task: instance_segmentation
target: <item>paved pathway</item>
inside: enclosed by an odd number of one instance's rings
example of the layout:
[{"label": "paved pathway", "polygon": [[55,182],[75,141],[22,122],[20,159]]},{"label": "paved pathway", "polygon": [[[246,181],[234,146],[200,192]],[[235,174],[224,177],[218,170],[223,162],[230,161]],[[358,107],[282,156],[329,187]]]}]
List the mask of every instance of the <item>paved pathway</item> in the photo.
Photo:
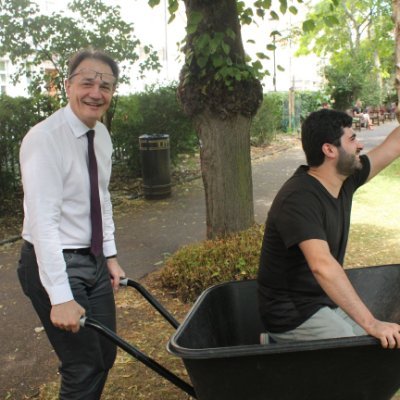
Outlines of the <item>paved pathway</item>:
[{"label": "paved pathway", "polygon": [[[29,302],[23,295],[16,279],[15,269],[18,258],[20,241],[12,244],[0,246],[0,363],[1,367],[0,382],[0,399],[24,399],[35,394],[39,385],[55,377],[57,362],[45,335],[41,330],[39,322]],[[200,178],[189,183],[175,188],[170,199],[163,201],[146,201],[140,211],[116,216],[117,238],[120,261],[130,278],[138,279],[160,266],[165,255],[175,252],[180,246],[205,239],[205,212],[204,193]],[[253,161],[253,177],[255,210],[256,222],[263,223],[272,200],[281,185],[304,160],[300,146]],[[371,131],[361,131],[358,135],[367,141],[373,141],[375,136],[380,136],[379,141],[394,127],[396,123],[387,123]]]}]

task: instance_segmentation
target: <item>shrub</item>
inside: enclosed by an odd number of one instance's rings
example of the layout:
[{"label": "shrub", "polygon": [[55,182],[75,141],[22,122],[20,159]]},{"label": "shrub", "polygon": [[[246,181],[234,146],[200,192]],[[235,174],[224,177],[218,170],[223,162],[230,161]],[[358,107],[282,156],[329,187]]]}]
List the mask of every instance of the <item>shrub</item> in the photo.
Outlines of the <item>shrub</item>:
[{"label": "shrub", "polygon": [[197,150],[197,137],[190,121],[183,113],[176,98],[176,87],[171,85],[166,87],[153,87],[142,93],[119,97],[117,102],[111,130],[115,152],[115,161],[124,166],[131,177],[136,177],[141,175],[140,166],[139,137],[146,134],[169,134],[171,163],[174,163],[179,153],[190,152]]},{"label": "shrub", "polygon": [[165,267],[161,273],[161,281],[164,287],[171,289],[184,301],[194,301],[202,291],[208,287],[218,283],[235,280],[254,279],[257,274],[262,238],[264,229],[262,225],[255,225],[249,229],[230,236],[224,239],[208,240],[200,243],[184,246],[167,259]]},{"label": "shrub", "polygon": [[287,99],[287,93],[268,93],[264,95],[263,102],[261,106],[253,120],[251,128],[251,139],[253,144],[258,145],[266,145],[271,143],[275,138],[277,133],[283,131],[283,125],[282,127],[284,104]]},{"label": "shrub", "polygon": [[292,132],[300,131],[301,123],[309,113],[320,108],[322,103],[329,101],[330,97],[326,93],[319,91],[297,91],[293,93],[294,99],[294,108],[292,118],[289,125],[289,96],[287,92],[271,92],[264,94],[263,103],[257,113],[253,120],[251,130],[251,143],[257,146],[270,144],[276,138],[277,134],[284,132],[285,133],[289,132],[290,125]]},{"label": "shrub", "polygon": [[22,139],[31,127],[47,116],[48,108],[52,100],[45,96],[40,96],[33,98],[15,97],[15,98],[5,95],[1,95],[0,98],[0,200],[0,214],[15,213],[14,206],[22,207],[17,199],[21,195],[19,163],[19,150]]}]

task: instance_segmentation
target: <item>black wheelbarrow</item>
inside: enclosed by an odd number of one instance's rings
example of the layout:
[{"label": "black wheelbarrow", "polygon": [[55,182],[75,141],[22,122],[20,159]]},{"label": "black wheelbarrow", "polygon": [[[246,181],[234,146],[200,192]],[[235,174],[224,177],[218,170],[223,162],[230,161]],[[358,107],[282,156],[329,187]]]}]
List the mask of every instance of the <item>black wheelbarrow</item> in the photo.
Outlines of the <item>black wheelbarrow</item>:
[{"label": "black wheelbarrow", "polygon": [[[259,335],[264,330],[257,309],[257,283],[251,280],[220,284],[207,289],[198,299],[169,342],[167,347],[171,353],[182,358],[191,380],[193,387],[159,365],[137,356],[137,349],[118,338],[113,332],[103,331],[111,340],[193,397],[202,400],[390,400],[400,387],[400,350],[383,349],[377,339],[366,336],[281,344],[259,345]],[[400,323],[400,265],[385,265],[347,270],[348,276],[361,297],[378,319]],[[175,328],[179,325],[157,302],[153,304]],[[89,319],[83,324],[98,329]]]}]

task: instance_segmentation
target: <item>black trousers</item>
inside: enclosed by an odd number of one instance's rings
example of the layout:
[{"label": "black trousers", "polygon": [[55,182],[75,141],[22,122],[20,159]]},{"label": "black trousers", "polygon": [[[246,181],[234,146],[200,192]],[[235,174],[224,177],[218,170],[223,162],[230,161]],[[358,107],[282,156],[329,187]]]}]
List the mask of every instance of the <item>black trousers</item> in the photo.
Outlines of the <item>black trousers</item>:
[{"label": "black trousers", "polygon": [[[100,399],[109,371],[113,365],[116,355],[116,346],[96,332],[88,328],[81,328],[78,333],[69,332],[56,328],[50,320],[51,302],[40,280],[34,247],[28,242],[23,243],[18,269],[18,276],[24,292],[30,299],[41,321],[49,339],[60,361],[61,386],[60,391],[60,400],[95,400]],[[102,323],[114,331],[116,327],[115,306],[113,291],[108,273],[105,257],[101,256],[96,258],[90,255],[83,255],[65,252],[64,256],[67,266],[67,271],[71,288],[75,299],[86,311],[86,316],[91,317]]]}]

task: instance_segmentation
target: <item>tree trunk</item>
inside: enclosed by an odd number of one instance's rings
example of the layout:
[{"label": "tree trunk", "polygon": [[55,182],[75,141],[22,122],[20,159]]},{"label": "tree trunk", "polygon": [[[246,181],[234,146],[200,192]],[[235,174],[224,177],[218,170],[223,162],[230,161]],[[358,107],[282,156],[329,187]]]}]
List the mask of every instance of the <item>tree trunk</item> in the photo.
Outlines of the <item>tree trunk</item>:
[{"label": "tree trunk", "polygon": [[201,143],[200,153],[202,174],[205,191],[206,205],[207,238],[223,237],[230,233],[246,229],[254,223],[253,193],[251,167],[249,130],[251,122],[250,118],[238,115],[228,120],[222,120],[209,111],[205,111],[193,118]]},{"label": "tree trunk", "polygon": [[[207,238],[222,237],[249,228],[254,222],[254,216],[250,148],[250,129],[251,121],[262,101],[262,88],[259,80],[249,73],[242,41],[236,0],[185,0],[188,25],[185,49],[185,64],[181,72],[178,96],[184,110],[194,123],[201,145],[200,153],[202,174],[206,198]],[[221,46],[221,36],[224,44]]]},{"label": "tree trunk", "polygon": [[400,113],[399,109],[400,99],[400,0],[393,0],[393,19],[395,26],[395,60],[396,72],[395,85],[397,92],[397,99],[396,115],[399,122],[400,122]]}]

